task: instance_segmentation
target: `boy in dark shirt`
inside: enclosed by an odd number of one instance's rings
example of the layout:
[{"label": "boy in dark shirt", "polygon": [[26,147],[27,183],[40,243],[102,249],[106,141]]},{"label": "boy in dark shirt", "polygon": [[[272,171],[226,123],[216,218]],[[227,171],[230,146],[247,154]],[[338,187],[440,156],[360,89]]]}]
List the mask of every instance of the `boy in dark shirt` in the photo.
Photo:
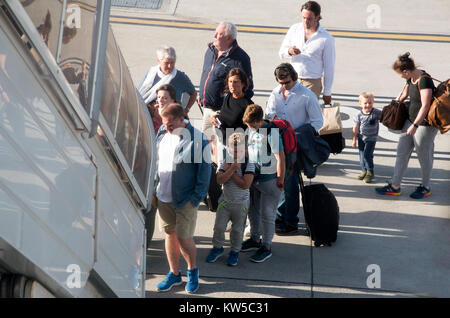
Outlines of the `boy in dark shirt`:
[{"label": "boy in dark shirt", "polygon": [[359,103],[361,107],[361,111],[355,115],[354,120],[352,147],[356,148],[356,142],[358,139],[358,146],[362,173],[358,177],[359,180],[364,180],[365,183],[371,183],[374,177],[374,168],[373,157],[375,146],[377,140],[379,128],[379,122],[381,118],[381,110],[373,108],[374,102],[374,96],[370,93],[364,92],[359,97]]}]

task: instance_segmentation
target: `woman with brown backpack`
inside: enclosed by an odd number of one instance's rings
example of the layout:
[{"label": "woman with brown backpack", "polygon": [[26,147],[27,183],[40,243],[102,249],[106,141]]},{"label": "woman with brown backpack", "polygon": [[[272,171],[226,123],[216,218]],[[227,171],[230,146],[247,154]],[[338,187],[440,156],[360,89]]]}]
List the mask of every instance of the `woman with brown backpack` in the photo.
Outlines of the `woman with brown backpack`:
[{"label": "woman with brown backpack", "polygon": [[437,133],[437,129],[429,125],[425,120],[431,104],[435,87],[432,79],[425,71],[417,69],[413,60],[409,52],[400,56],[393,65],[394,71],[408,82],[407,83],[397,100],[403,102],[409,95],[410,99],[410,104],[408,108],[408,115],[403,127],[401,135],[398,142],[396,160],[392,182],[383,187],[375,189],[378,194],[387,195],[393,195],[397,196],[401,194],[400,184],[405,173],[413,150],[415,149],[417,154],[422,174],[422,182],[410,196],[411,198],[420,199],[427,197],[431,194],[430,187],[431,172],[433,164],[434,142]]}]

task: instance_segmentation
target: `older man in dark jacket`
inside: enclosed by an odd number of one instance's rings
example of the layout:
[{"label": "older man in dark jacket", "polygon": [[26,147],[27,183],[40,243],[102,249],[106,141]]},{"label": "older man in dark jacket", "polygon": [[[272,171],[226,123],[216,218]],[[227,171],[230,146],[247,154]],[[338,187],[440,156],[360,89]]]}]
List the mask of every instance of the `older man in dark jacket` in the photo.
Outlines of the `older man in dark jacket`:
[{"label": "older man in dark jacket", "polygon": [[232,23],[228,22],[221,22],[217,27],[214,36],[214,41],[209,43],[205,54],[202,74],[200,82],[198,103],[203,107],[203,122],[202,131],[210,138],[212,132],[208,133],[211,127],[210,118],[217,110],[220,110],[223,100],[225,80],[227,74],[233,67],[239,67],[244,70],[249,79],[250,83],[249,88],[245,91],[246,97],[251,98],[253,95],[253,84],[250,58],[244,50],[240,48],[236,40],[237,32],[236,26]]}]

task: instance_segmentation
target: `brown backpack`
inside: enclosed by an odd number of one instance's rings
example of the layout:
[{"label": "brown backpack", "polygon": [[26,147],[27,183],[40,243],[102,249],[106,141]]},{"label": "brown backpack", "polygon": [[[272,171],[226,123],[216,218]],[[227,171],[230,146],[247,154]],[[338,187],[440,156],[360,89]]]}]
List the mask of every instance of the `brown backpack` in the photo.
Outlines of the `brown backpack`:
[{"label": "brown backpack", "polygon": [[[432,126],[436,128],[443,134],[450,130],[450,78],[444,82],[438,80],[426,74],[425,77],[428,77],[435,81],[440,82],[438,86],[434,91],[432,97],[433,97],[427,116],[425,117],[425,121]],[[420,78],[418,82],[419,94],[420,92]]]},{"label": "brown backpack", "polygon": [[[433,100],[427,115],[425,119],[430,125],[437,128],[443,134],[450,130],[450,78],[444,82],[440,82],[440,83],[433,94]],[[435,80],[434,78],[431,79]]]}]

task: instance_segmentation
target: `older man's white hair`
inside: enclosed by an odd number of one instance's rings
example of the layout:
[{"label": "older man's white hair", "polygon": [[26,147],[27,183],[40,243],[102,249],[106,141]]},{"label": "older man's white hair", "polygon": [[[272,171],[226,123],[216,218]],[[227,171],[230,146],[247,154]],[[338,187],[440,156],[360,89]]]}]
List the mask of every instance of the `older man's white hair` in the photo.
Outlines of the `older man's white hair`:
[{"label": "older man's white hair", "polygon": [[225,27],[225,34],[227,35],[231,35],[233,40],[235,40],[237,37],[237,29],[235,25],[231,22],[221,22],[220,21],[219,26],[224,25]]},{"label": "older man's white hair", "polygon": [[174,48],[166,45],[159,47],[156,52],[156,53],[158,60],[162,60],[168,58],[172,59],[176,59],[176,53]]}]

